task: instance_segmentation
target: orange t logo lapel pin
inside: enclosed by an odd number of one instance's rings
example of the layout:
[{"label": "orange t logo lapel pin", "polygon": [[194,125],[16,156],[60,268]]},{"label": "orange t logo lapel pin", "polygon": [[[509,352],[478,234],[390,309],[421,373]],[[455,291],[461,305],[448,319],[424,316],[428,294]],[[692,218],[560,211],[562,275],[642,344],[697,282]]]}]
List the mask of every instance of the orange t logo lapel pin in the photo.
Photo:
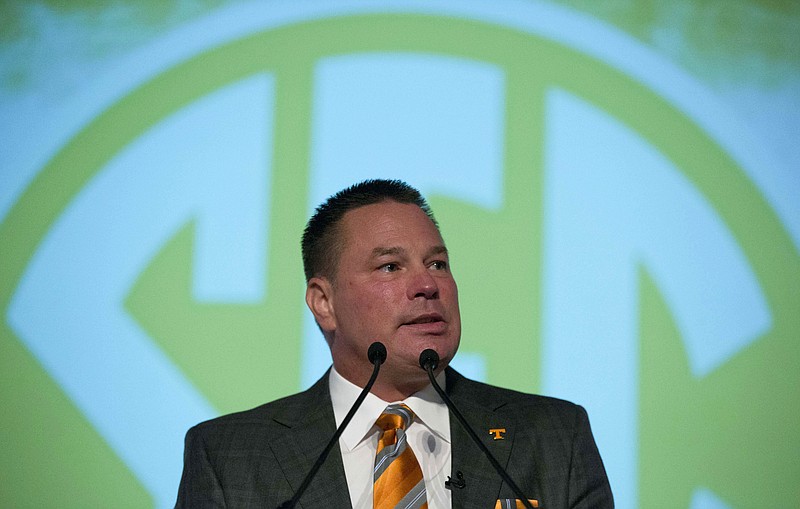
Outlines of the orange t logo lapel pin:
[{"label": "orange t logo lapel pin", "polygon": [[489,434],[493,436],[493,440],[502,440],[505,438],[502,434],[506,433],[506,429],[504,428],[492,428],[494,429],[489,429]]}]

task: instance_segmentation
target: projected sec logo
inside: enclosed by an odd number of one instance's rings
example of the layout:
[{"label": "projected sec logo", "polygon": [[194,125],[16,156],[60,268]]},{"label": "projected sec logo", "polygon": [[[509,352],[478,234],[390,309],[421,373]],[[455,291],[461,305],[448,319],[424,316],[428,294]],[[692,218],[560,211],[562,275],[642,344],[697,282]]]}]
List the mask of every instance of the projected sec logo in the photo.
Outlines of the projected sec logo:
[{"label": "projected sec logo", "polygon": [[[109,448],[94,454],[118,456],[135,479],[109,473],[102,483],[167,508],[173,503],[180,473],[182,436],[188,426],[216,414],[245,408],[296,391],[327,367],[326,347],[304,311],[298,236],[313,206],[345,185],[367,177],[404,178],[430,197],[456,264],[465,322],[460,369],[498,384],[565,397],[587,405],[620,507],[656,507],[668,499],[681,507],[737,507],[737,500],[765,500],[767,506],[790,505],[797,495],[775,487],[782,479],[765,480],[725,467],[754,461],[773,472],[791,472],[797,460],[761,435],[781,434],[797,444],[800,435],[779,425],[799,410],[796,399],[798,346],[785,340],[800,333],[796,310],[800,267],[787,233],[746,174],[758,170],[759,160],[741,149],[724,111],[697,84],[616,32],[563,10],[516,4],[513,18],[473,6],[393,8],[276,5],[267,14],[260,4],[236,8],[187,28],[141,56],[141,65],[153,67],[146,80],[120,85],[120,98],[105,107],[46,164],[1,227],[3,259],[10,262],[2,284],[8,327],[2,333],[25,347]],[[159,56],[180,41],[193,49],[178,59]],[[751,414],[743,415],[733,395],[750,391]],[[94,486],[99,473],[72,481]],[[761,373],[766,358],[777,369]]]}]

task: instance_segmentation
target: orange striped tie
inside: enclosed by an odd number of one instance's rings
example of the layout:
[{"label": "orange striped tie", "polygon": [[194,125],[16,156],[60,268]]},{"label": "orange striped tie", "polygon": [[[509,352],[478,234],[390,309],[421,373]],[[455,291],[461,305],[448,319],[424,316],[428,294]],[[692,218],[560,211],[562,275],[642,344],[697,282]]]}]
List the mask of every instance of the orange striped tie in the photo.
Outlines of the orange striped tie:
[{"label": "orange striped tie", "polygon": [[407,444],[405,431],[414,418],[413,412],[405,404],[393,404],[388,406],[375,423],[383,432],[378,444],[374,472],[374,509],[427,509],[426,492],[421,468],[412,450]]}]

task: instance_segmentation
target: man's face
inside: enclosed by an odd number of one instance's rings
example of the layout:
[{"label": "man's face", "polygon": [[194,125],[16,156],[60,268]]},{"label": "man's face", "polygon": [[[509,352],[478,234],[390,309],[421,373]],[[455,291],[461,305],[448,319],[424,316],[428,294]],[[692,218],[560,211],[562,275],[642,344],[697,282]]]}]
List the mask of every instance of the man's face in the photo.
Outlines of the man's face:
[{"label": "man's face", "polygon": [[330,301],[334,317],[334,330],[331,348],[335,366],[341,374],[371,372],[371,366],[365,356],[371,342],[380,341],[387,347],[388,355],[380,379],[398,384],[426,378],[418,363],[419,353],[428,348],[434,349],[441,358],[440,366],[445,366],[455,354],[459,343],[461,327],[456,283],[450,271],[448,254],[438,230],[424,212],[417,205],[386,201],[352,210],[343,215],[341,226],[343,245],[331,290]]}]

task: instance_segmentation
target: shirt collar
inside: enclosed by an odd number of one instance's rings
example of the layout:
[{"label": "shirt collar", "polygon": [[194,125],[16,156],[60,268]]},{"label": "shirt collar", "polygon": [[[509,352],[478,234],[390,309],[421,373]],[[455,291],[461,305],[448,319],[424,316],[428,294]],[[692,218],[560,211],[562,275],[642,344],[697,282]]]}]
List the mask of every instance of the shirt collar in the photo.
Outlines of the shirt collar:
[{"label": "shirt collar", "polygon": [[[449,411],[430,383],[425,388],[401,401],[389,402],[383,400],[372,393],[368,393],[364,401],[341,436],[340,443],[346,451],[351,451],[375,431],[374,423],[389,403],[405,403],[417,415],[411,426],[422,425],[450,444]],[[329,385],[337,428],[341,424],[350,408],[356,400],[362,389],[344,378],[332,366],[329,377]],[[436,378],[439,385],[445,388],[445,375],[443,370]]]}]

